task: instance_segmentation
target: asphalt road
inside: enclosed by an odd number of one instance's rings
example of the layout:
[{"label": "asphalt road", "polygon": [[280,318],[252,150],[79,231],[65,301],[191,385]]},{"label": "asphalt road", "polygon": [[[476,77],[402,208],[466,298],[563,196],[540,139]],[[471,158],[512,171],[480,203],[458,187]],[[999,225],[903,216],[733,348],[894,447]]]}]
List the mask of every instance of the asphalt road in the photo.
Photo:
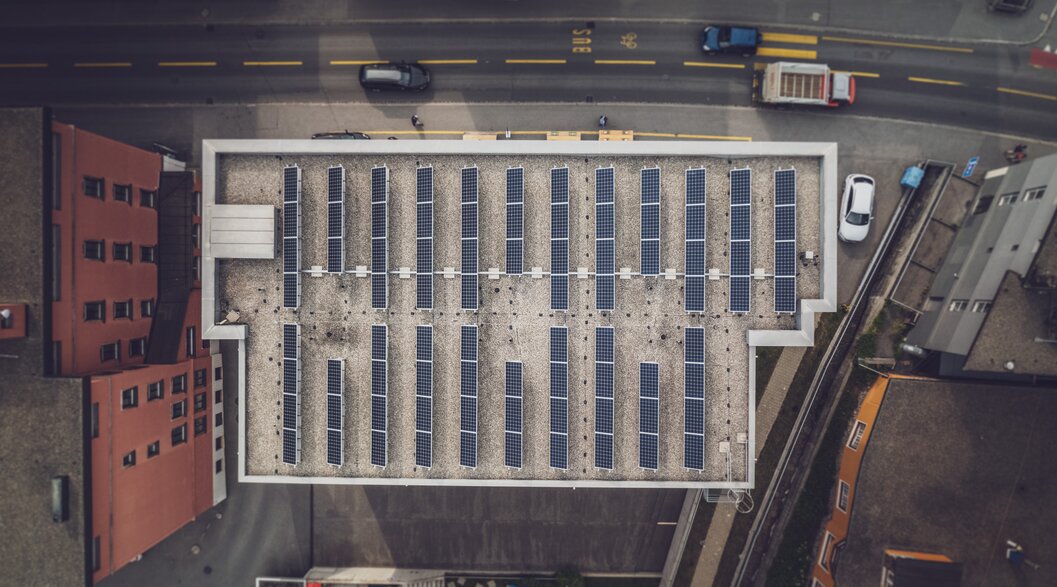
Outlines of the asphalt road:
[{"label": "asphalt road", "polygon": [[[831,113],[924,121],[1036,138],[1057,137],[1057,75],[1029,66],[1026,47],[984,45],[976,46],[768,30],[760,54],[754,57],[706,57],[695,47],[699,27],[686,24],[606,21],[589,28],[583,23],[483,23],[335,25],[101,27],[8,29],[0,37],[0,104],[44,103],[58,106],[162,104],[368,103],[378,106],[392,104],[530,102],[597,103],[617,102],[750,106],[753,65],[779,60],[818,61],[857,75],[856,103]],[[364,61],[421,61],[433,70],[433,87],[422,93],[365,93],[357,83],[357,70]]]}]

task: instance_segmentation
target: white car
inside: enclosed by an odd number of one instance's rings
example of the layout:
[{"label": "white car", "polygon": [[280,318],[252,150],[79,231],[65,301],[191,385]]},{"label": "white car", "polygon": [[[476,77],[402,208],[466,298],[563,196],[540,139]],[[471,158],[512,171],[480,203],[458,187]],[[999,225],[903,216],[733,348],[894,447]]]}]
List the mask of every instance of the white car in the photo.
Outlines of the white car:
[{"label": "white car", "polygon": [[861,242],[866,238],[873,216],[875,185],[873,178],[859,174],[852,174],[846,177],[840,212],[840,221],[838,233],[839,238],[846,242]]}]

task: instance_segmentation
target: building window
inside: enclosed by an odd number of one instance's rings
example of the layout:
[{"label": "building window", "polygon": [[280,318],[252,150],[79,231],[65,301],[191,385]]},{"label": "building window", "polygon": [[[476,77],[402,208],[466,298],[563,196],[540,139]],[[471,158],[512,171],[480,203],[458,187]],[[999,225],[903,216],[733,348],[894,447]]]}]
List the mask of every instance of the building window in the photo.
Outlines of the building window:
[{"label": "building window", "polygon": [[848,441],[847,446],[853,450],[858,450],[861,440],[864,435],[866,428],[866,423],[861,421],[857,420]]},{"label": "building window", "polygon": [[122,466],[126,468],[136,465],[136,451],[134,450],[123,456],[122,462]]},{"label": "building window", "polygon": [[192,212],[193,216],[201,216],[201,199],[202,195],[201,192],[194,192],[193,203],[193,208]]},{"label": "building window", "polygon": [[220,459],[216,461],[215,467],[215,471],[218,475],[222,472],[223,468],[223,461],[224,460]]},{"label": "building window", "polygon": [[834,537],[832,533],[826,531],[822,545],[818,563],[819,566],[828,572],[829,570],[827,554]]},{"label": "building window", "polygon": [[811,587],[826,587],[816,578],[812,578],[812,582]]},{"label": "building window", "polygon": [[974,215],[983,213],[987,212],[990,207],[991,203],[993,199],[993,196],[982,196],[977,202],[974,208],[973,213]]},{"label": "building window", "polygon": [[207,369],[199,369],[194,372],[194,387],[203,387],[207,384],[208,371]]},{"label": "building window", "polygon": [[155,441],[147,446],[147,458],[152,458],[156,456],[160,453],[160,441]]},{"label": "building window", "polygon": [[956,299],[952,300],[949,306],[949,311],[954,312],[961,312],[967,309],[970,300]]},{"label": "building window", "polygon": [[50,269],[51,285],[51,301],[57,301],[61,299],[61,270],[62,264],[61,227],[58,225],[51,225],[51,265]]},{"label": "building window", "polygon": [[104,199],[104,180],[100,178],[90,177],[84,177],[83,189],[86,196],[97,198],[101,200]]},{"label": "building window", "polygon": [[206,433],[208,428],[208,422],[206,416],[202,416],[195,419],[194,424],[194,430],[195,436],[199,436]]},{"label": "building window", "polygon": [[221,404],[223,400],[223,389],[218,389],[214,392],[215,396],[215,404]]},{"label": "building window", "polygon": [[201,256],[195,256],[193,260],[192,267],[192,281],[200,281],[201,267]]},{"label": "building window", "polygon": [[171,445],[174,446],[187,442],[187,428],[186,424],[182,424],[172,429],[171,434]]},{"label": "building window", "polygon": [[210,350],[210,341],[207,339],[201,339],[201,343],[202,349],[206,350]]},{"label": "building window", "polygon": [[148,263],[157,263],[156,246],[140,246],[140,250],[141,262]]},{"label": "building window", "polygon": [[222,379],[222,368],[223,367],[219,366],[214,368],[214,381],[221,381]]},{"label": "building window", "polygon": [[1010,194],[1005,194],[1000,197],[997,204],[999,207],[1014,204],[1018,197],[1018,193],[1008,193]]},{"label": "building window", "polygon": [[187,357],[196,357],[196,349],[195,340],[196,330],[194,326],[191,326],[186,328],[186,339]]},{"label": "building window", "polygon": [[195,395],[194,402],[194,411],[197,413],[205,410],[208,404],[207,393],[203,392]]},{"label": "building window", "polygon": [[138,406],[138,386],[134,386],[122,391],[122,409],[134,408]]},{"label": "building window", "polygon": [[172,377],[172,393],[182,393],[187,391],[187,381],[186,374],[183,374]]},{"label": "building window", "polygon": [[113,243],[113,259],[116,261],[125,261],[131,263],[132,261],[132,243]]},{"label": "building window", "polygon": [[51,151],[52,210],[61,210],[61,171],[62,167],[61,162],[61,134],[52,132]]},{"label": "building window", "polygon": [[105,241],[99,240],[86,240],[84,243],[84,257],[85,259],[105,261]]},{"label": "building window", "polygon": [[105,301],[94,301],[90,302],[86,302],[84,306],[84,321],[101,321],[105,322]]},{"label": "building window", "polygon": [[1025,191],[1023,199],[1025,201],[1030,201],[1037,200],[1042,198],[1045,192],[1046,188],[1044,187],[1038,187],[1040,188],[1035,188]]},{"label": "building window", "polygon": [[114,319],[133,319],[132,310],[132,299],[128,300],[118,301],[113,302],[113,313]]},{"label": "building window", "polygon": [[850,490],[850,485],[843,480],[839,480],[838,501],[837,506],[840,511],[847,513],[849,492]]},{"label": "building window", "polygon": [[132,201],[132,185],[123,185],[113,184],[113,194],[114,200],[127,203],[131,205]]},{"label": "building window", "polygon": [[180,418],[186,416],[186,400],[179,400],[181,401],[174,402],[171,406],[171,419],[175,419]]},{"label": "building window", "polygon": [[978,300],[973,303],[972,312],[977,313],[985,313],[989,311],[992,305],[991,301]]},{"label": "building window", "polygon": [[200,249],[200,242],[201,224],[194,224],[192,228],[192,248],[196,249]]},{"label": "building window", "polygon": [[150,299],[146,300],[141,300],[141,318],[154,317],[155,303],[154,299]]},{"label": "building window", "polygon": [[215,440],[215,451],[219,451],[223,449],[223,438],[222,436],[218,436]]},{"label": "building window", "polygon": [[99,434],[99,405],[97,402],[91,404],[90,417],[90,430],[91,438],[98,438]]},{"label": "building window", "polygon": [[157,209],[157,195],[155,191],[140,189],[140,206],[146,208]]},{"label": "building window", "polygon": [[120,360],[120,340],[112,343],[104,344],[100,346],[100,360],[103,362]]},{"label": "building window", "polygon": [[1011,247],[1011,251],[1015,252],[1019,250],[1019,244],[1013,244]]},{"label": "building window", "polygon": [[145,356],[146,342],[147,341],[146,337],[142,337],[130,340],[129,347],[129,357],[140,357]]},{"label": "building window", "polygon": [[151,401],[165,398],[164,397],[164,380],[159,380],[148,385],[147,401]]},{"label": "building window", "polygon": [[215,427],[220,428],[223,424],[223,412],[219,412],[215,414]]}]

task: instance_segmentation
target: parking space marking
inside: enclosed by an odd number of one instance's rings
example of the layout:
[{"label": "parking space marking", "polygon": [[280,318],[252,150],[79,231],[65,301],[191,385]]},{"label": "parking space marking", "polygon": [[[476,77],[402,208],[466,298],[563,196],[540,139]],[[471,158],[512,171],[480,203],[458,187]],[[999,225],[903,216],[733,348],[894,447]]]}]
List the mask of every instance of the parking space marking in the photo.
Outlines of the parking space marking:
[{"label": "parking space marking", "polygon": [[1057,101],[1057,95],[1046,94],[1014,89],[1013,88],[997,87],[998,92],[1028,97],[1053,101]]},{"label": "parking space marking", "polygon": [[943,80],[928,78],[915,77],[911,76],[906,79],[913,82],[930,84],[952,86],[966,86],[963,82],[948,80]]},{"label": "parking space marking", "polygon": [[843,37],[823,36],[821,40],[832,42],[883,46],[940,51],[964,53],[972,53],[975,51],[971,48],[957,47],[889,41],[862,39]]},{"label": "parking space marking", "polygon": [[568,60],[564,59],[506,59],[504,63],[511,64],[566,64]]},{"label": "parking space marking", "polygon": [[656,65],[656,61],[652,60],[599,60],[595,59],[595,64],[610,65]]},{"label": "parking space marking", "polygon": [[682,65],[689,67],[703,67],[718,68],[741,69],[745,69],[745,64],[724,63],[712,62],[706,62],[684,61]]},{"label": "parking space marking", "polygon": [[817,53],[815,50],[789,49],[766,47],[758,47],[756,57],[773,57],[798,59],[813,60],[817,59]]},{"label": "parking space marking", "polygon": [[794,44],[814,45],[818,45],[818,37],[814,35],[807,35],[767,32],[762,32],[763,42],[770,42]]}]

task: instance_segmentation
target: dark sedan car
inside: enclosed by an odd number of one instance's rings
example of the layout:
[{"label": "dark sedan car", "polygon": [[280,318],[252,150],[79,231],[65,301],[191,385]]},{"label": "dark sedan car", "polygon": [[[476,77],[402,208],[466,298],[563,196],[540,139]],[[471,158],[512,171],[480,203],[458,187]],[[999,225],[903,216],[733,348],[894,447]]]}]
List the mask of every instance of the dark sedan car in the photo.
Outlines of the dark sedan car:
[{"label": "dark sedan car", "polygon": [[373,91],[394,90],[408,90],[423,91],[430,85],[430,72],[416,63],[398,63],[394,64],[372,64],[361,66],[359,80],[362,86]]}]

